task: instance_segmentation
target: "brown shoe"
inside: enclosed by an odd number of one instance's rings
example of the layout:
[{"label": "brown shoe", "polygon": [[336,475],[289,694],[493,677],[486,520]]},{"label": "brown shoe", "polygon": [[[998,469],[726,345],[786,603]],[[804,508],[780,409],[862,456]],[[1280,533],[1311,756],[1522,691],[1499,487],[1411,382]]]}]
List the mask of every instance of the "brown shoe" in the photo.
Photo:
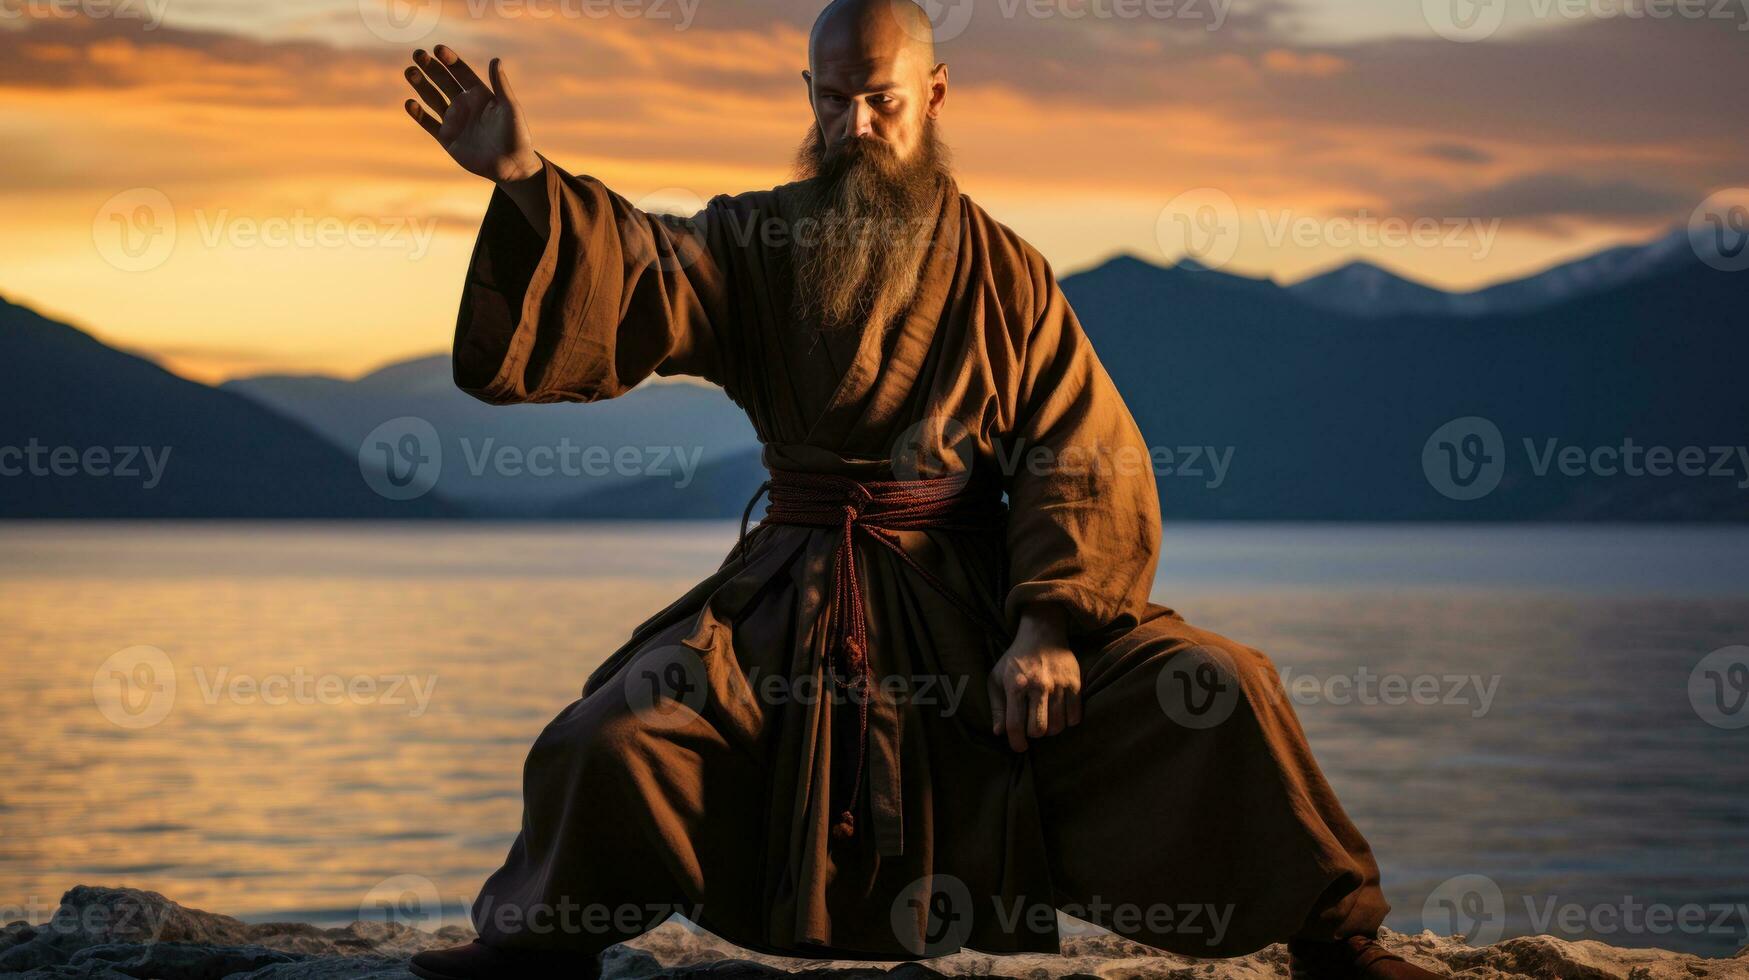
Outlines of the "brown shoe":
[{"label": "brown shoe", "polygon": [[421,952],[412,956],[409,965],[410,972],[423,980],[481,980],[503,978],[538,980],[595,980],[601,976],[597,956],[578,953],[509,950],[493,947],[476,940],[471,944],[450,949]]},{"label": "brown shoe", "polygon": [[1337,941],[1290,940],[1288,944],[1290,973],[1293,980],[1437,980],[1443,976],[1415,965],[1380,945],[1375,937],[1356,935]]}]

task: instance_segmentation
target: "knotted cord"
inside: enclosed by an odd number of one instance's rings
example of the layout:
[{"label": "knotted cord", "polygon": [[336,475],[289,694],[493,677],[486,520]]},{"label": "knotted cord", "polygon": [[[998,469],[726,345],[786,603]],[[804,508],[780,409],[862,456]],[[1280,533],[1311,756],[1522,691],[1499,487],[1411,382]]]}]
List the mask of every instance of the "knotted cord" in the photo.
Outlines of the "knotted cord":
[{"label": "knotted cord", "polygon": [[833,681],[855,699],[858,706],[858,757],[853,786],[844,810],[838,814],[830,832],[834,840],[848,839],[856,833],[855,816],[868,759],[868,709],[872,678],[863,587],[856,561],[855,548],[859,535],[882,546],[968,617],[1003,637],[1006,627],[988,611],[973,604],[908,554],[895,532],[919,529],[985,531],[1002,527],[1006,509],[993,495],[971,491],[964,476],[902,481],[864,481],[833,474],[773,470],[772,477],[761,486],[744,510],[737,550],[745,564],[747,524],[758,498],[769,491],[770,501],[763,523],[837,529],[828,604],[832,626],[827,656],[836,658]]}]

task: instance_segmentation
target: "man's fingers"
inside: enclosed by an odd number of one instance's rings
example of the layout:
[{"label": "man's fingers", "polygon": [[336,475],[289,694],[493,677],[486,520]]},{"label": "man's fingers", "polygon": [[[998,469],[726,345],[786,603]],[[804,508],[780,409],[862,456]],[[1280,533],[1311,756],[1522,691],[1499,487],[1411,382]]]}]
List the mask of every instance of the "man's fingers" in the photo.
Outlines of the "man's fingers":
[{"label": "man's fingers", "polygon": [[495,94],[513,109],[519,110],[520,106],[500,59],[494,57],[489,64],[489,73]]},{"label": "man's fingers", "polygon": [[417,67],[408,67],[405,72],[405,77],[420,99],[436,113],[440,120],[446,113],[449,103]]},{"label": "man's fingers", "polygon": [[482,87],[483,83],[474,71],[453,49],[441,44],[435,47],[434,53],[439,61],[446,67],[461,86],[466,90]]},{"label": "man's fingers", "polygon": [[1065,701],[1067,725],[1072,726],[1078,726],[1082,720],[1082,702],[1080,689],[1076,688],[1069,691]]},{"label": "man's fingers", "polygon": [[449,99],[453,100],[462,93],[462,87],[441,62],[420,48],[413,53],[413,61],[425,74]]},{"label": "man's fingers", "polygon": [[409,99],[404,102],[404,109],[420,126],[434,138],[438,138],[440,125],[436,120],[431,118],[413,99]]},{"label": "man's fingers", "polygon": [[1046,735],[1053,736],[1060,734],[1066,726],[1066,701],[1067,693],[1063,688],[1059,687],[1053,690],[1049,697],[1049,708],[1048,713]]},{"label": "man's fingers", "polygon": [[1028,720],[1028,736],[1036,738],[1047,736],[1049,727],[1050,695],[1046,691],[1035,689],[1028,692],[1027,698]]},{"label": "man's fingers", "polygon": [[1005,726],[1011,748],[1017,752],[1024,752],[1027,748],[1026,732],[1027,714],[1026,693],[1017,682],[1010,680],[1004,684],[1005,706]]}]

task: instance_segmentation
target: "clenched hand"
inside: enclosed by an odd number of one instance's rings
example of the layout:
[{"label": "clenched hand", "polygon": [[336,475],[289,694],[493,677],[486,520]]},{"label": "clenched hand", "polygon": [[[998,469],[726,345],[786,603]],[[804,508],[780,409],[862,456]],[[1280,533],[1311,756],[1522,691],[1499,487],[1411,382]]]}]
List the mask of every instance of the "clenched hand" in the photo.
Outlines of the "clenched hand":
[{"label": "clenched hand", "polygon": [[1029,608],[1023,615],[1013,643],[993,669],[987,684],[993,717],[993,735],[1006,735],[1011,748],[1020,753],[1028,748],[1028,739],[1055,735],[1081,722],[1081,679],[1078,661],[1067,645],[1065,619],[1060,608]]}]

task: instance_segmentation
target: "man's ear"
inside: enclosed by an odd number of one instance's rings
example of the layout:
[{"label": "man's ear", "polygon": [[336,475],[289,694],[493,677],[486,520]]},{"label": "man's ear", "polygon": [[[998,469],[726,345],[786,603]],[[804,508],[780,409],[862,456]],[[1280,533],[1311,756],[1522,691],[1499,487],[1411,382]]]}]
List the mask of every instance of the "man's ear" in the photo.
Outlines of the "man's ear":
[{"label": "man's ear", "polygon": [[932,74],[930,86],[930,96],[926,114],[931,118],[938,118],[946,99],[949,79],[948,67],[944,62],[936,66]]},{"label": "man's ear", "polygon": [[819,124],[819,118],[813,96],[812,73],[805,69],[800,73],[805,84],[805,93],[809,114],[817,128]]}]

